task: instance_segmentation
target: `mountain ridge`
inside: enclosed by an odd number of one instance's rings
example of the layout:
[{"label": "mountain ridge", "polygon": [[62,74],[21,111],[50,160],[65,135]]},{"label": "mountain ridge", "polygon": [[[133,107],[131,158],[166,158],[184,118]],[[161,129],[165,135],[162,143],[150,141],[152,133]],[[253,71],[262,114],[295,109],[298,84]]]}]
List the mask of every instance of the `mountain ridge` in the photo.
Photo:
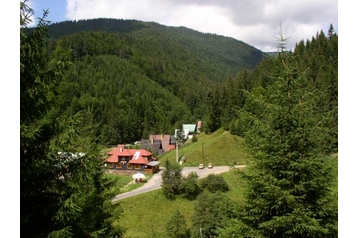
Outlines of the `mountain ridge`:
[{"label": "mountain ridge", "polygon": [[[235,77],[240,71],[253,69],[259,64],[263,56],[261,51],[247,44],[232,38],[208,33],[203,33],[184,27],[169,27],[157,23],[132,20],[102,19],[67,21],[49,25],[48,38],[50,45],[50,55],[65,49],[71,48],[74,67],[67,72],[67,76],[60,88],[61,102],[63,110],[70,116],[78,111],[90,109],[101,128],[97,133],[99,137],[113,137],[105,141],[115,144],[134,141],[147,137],[149,133],[171,133],[177,124],[190,122],[205,118],[207,98],[210,91],[230,77]],[[155,82],[146,84],[148,80]],[[145,102],[139,99],[145,97]]]}]

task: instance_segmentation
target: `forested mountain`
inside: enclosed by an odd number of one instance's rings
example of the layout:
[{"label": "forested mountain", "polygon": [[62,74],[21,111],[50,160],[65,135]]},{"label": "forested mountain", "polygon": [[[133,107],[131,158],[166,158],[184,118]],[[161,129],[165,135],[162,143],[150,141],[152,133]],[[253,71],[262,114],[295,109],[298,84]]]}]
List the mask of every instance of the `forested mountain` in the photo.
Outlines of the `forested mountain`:
[{"label": "forested mountain", "polygon": [[92,20],[70,21],[49,25],[49,58],[60,59],[66,49],[71,49],[73,66],[68,72],[58,88],[59,100],[59,106],[65,115],[73,115],[83,109],[90,110],[98,124],[96,133],[101,142],[113,144],[131,142],[147,136],[151,133],[172,133],[175,127],[183,123],[192,123],[199,119],[203,120],[205,116],[207,95],[211,88],[240,71],[246,69],[253,69],[261,60],[263,56],[262,52],[244,43],[231,38],[210,34],[205,34],[183,27],[168,27],[156,23],[131,20],[99,19]]},{"label": "forested mountain", "polygon": [[[326,35],[322,30],[310,39],[296,43],[295,51],[289,53],[295,60],[295,66],[299,72],[304,72],[305,79],[304,86],[304,90],[316,95],[321,95],[317,102],[315,110],[320,116],[319,124],[324,131],[324,135],[321,139],[325,144],[324,150],[332,152],[338,151],[338,37],[332,25]],[[245,70],[240,72],[234,77],[230,77],[209,93],[206,118],[206,128],[207,132],[214,131],[221,127],[230,130],[232,134],[244,136],[247,130],[251,129],[252,123],[248,114],[240,113],[243,111],[249,111],[251,115],[261,115],[264,111],[253,101],[248,99],[247,95],[249,93],[267,100],[271,97],[273,92],[269,91],[272,85],[278,81],[277,74],[283,73],[281,63],[275,59],[278,58],[265,57],[254,70]]]},{"label": "forested mountain", "polygon": [[[92,20],[70,21],[49,25],[48,56],[53,60],[60,59],[68,48],[72,50],[71,59],[73,66],[68,70],[57,91],[58,97],[58,106],[65,116],[71,116],[82,110],[86,110],[92,113],[97,126],[94,130],[100,143],[107,144],[125,143],[147,137],[151,133],[170,133],[181,124],[203,119],[206,132],[212,132],[221,127],[231,130],[233,134],[244,135],[246,123],[239,110],[250,108],[260,114],[260,109],[254,108],[251,102],[247,101],[247,91],[259,95],[266,95],[269,87],[275,80],[273,76],[279,72],[276,60],[258,50],[244,43],[231,38],[210,34],[205,34],[183,27],[170,27],[151,22],[143,22],[134,20],[94,19]],[[337,149],[338,93],[338,38],[332,26],[327,36],[321,31],[310,40],[298,42],[294,51],[289,53],[296,57],[299,69],[307,73],[307,90],[313,90],[326,96],[320,101],[318,111],[330,114],[322,123],[327,123],[327,150]]]}]

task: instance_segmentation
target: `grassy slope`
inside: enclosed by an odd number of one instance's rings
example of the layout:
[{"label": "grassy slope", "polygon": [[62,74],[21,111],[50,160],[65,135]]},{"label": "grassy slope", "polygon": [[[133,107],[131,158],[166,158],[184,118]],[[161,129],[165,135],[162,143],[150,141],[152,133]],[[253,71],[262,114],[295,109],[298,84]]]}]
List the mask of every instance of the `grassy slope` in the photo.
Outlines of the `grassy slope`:
[{"label": "grassy slope", "polygon": [[[155,191],[143,194],[120,201],[117,205],[120,204],[124,210],[119,222],[122,227],[126,229],[125,238],[154,237],[166,237],[166,233],[165,224],[176,210],[180,211],[185,217],[188,227],[191,227],[192,224],[190,219],[193,214],[194,210],[195,201],[189,201],[185,199],[179,198],[173,201],[166,199],[162,193],[162,190],[157,190]],[[231,199],[241,203],[243,196],[243,182],[238,177],[235,169],[231,171],[223,174],[230,187],[230,191],[226,193]]]},{"label": "grassy slope", "polygon": [[[231,135],[230,132],[221,129],[210,135],[203,133],[197,136],[198,140],[197,142],[193,143],[191,141],[187,141],[187,143],[179,149],[179,157],[183,155],[186,157],[186,162],[183,166],[197,166],[201,163],[205,163],[205,167],[210,162],[217,166],[240,164],[248,164],[249,160],[248,156],[244,149],[244,139],[240,137]],[[168,152],[159,157],[159,161],[163,162],[167,159],[174,162],[176,158],[176,151],[174,150],[169,152]]]},{"label": "grassy slope", "polygon": [[[186,219],[189,228],[192,224],[190,219],[193,214],[195,201],[189,201],[185,199],[179,198],[171,202],[165,198],[160,189],[155,191],[143,194],[123,200],[117,203],[121,205],[124,211],[119,221],[120,225],[127,230],[124,237],[130,238],[141,237],[166,237],[166,233],[165,224],[176,210],[180,211]],[[223,130],[220,130],[210,135],[203,133],[197,136],[198,141],[194,143],[188,141],[184,147],[179,150],[179,155],[185,155],[187,159],[185,166],[197,166],[202,160],[202,144],[204,147],[204,160],[205,164],[211,162],[218,166],[223,165],[233,165],[234,163],[243,164],[248,164],[249,159],[244,149],[244,139],[232,135],[228,132]],[[230,190],[227,194],[231,199],[238,202],[242,202],[243,196],[243,183],[236,171],[236,169],[222,175],[229,185]],[[164,162],[167,159],[175,162],[175,151],[172,151],[160,157],[160,161]]]}]

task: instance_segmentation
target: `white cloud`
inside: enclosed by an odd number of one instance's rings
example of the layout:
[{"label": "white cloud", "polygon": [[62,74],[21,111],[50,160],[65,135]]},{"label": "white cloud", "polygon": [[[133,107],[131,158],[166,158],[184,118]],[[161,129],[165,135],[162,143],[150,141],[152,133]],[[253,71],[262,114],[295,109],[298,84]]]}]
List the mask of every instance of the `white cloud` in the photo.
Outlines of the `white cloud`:
[{"label": "white cloud", "polygon": [[129,1],[121,0],[67,0],[67,18],[72,20],[77,19],[87,19],[104,17],[106,18],[129,19],[135,19],[143,21],[151,21],[170,26],[185,26],[202,32],[215,33],[221,35],[229,36],[249,44],[264,51],[272,51],[276,50],[276,42],[274,37],[278,37],[281,20],[284,36],[291,37],[287,47],[293,49],[295,43],[303,39],[312,38],[318,31],[323,30],[326,32],[331,22],[337,31],[338,27],[338,0],[296,0],[292,1],[282,0],[224,0],[220,1],[208,0],[133,0]]}]

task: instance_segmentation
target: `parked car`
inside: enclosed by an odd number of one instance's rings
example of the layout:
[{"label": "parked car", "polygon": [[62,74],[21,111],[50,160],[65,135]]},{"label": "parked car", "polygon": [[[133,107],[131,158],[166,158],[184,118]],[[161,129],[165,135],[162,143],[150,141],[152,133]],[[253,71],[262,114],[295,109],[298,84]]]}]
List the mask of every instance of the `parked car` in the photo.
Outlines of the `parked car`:
[{"label": "parked car", "polygon": [[204,169],[204,164],[199,164],[199,169]]},{"label": "parked car", "polygon": [[211,163],[208,164],[208,169],[212,169],[213,168],[213,164]]}]

